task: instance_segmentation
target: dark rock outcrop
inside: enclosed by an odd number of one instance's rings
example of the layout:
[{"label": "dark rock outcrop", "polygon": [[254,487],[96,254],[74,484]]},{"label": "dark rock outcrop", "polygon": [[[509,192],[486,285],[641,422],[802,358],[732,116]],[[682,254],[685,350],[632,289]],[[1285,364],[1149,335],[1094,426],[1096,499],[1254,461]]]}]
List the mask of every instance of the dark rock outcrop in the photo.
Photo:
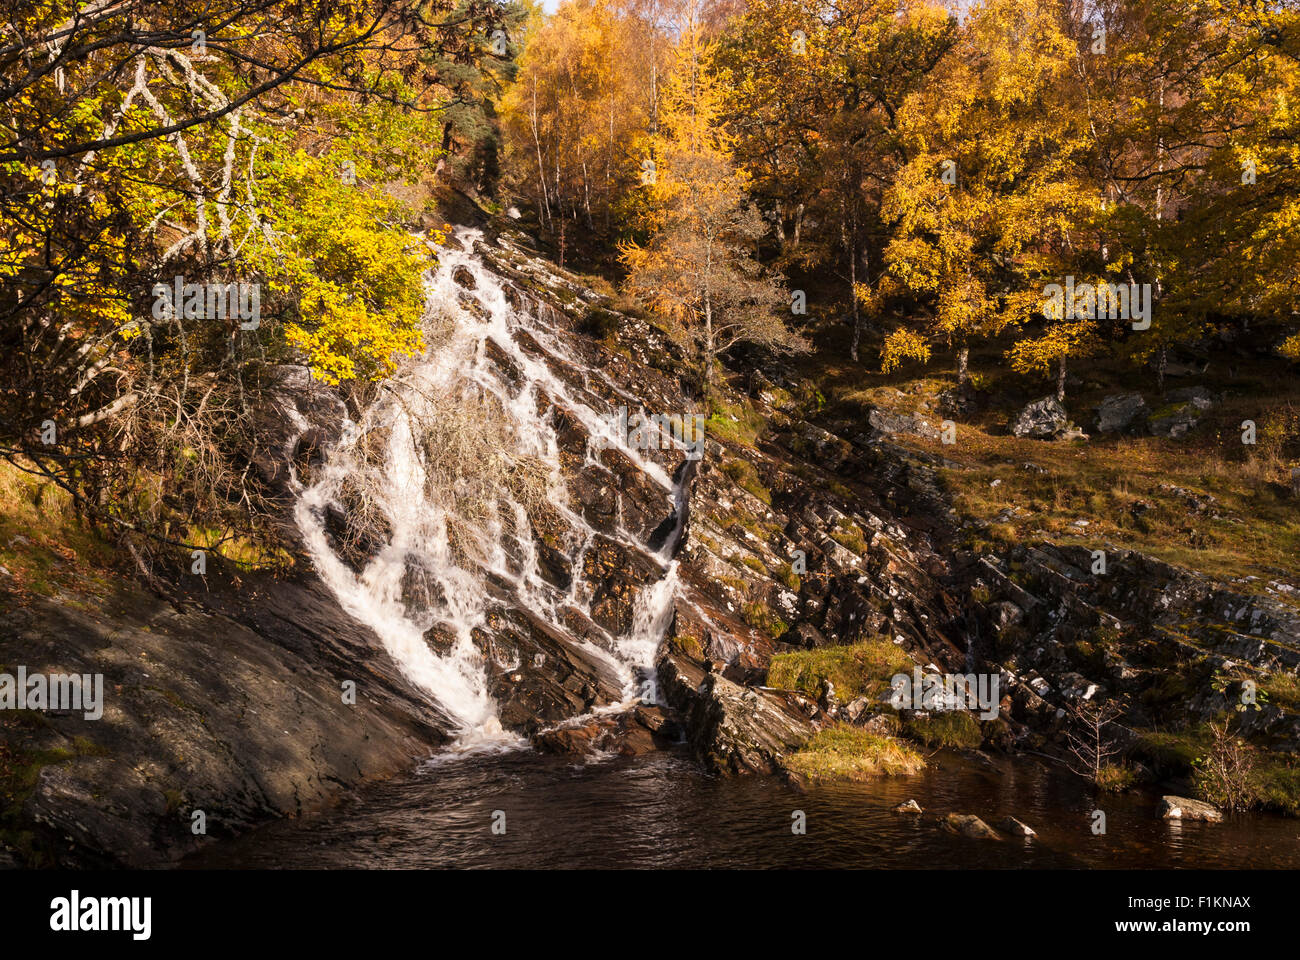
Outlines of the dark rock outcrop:
[{"label": "dark rock outcrop", "polygon": [[1203,415],[1213,407],[1214,401],[1209,391],[1199,387],[1194,387],[1173,391],[1169,395],[1169,403],[1151,414],[1147,422],[1148,428],[1153,435],[1177,439],[1196,427]]},{"label": "dark rock outcrop", "polygon": [[1159,815],[1162,819],[1176,819],[1196,821],[1218,822],[1223,819],[1222,812],[1210,804],[1189,798],[1168,795],[1161,798],[1161,803]]},{"label": "dark rock outcrop", "polygon": [[1098,407],[1095,426],[1099,433],[1120,433],[1131,432],[1144,425],[1148,412],[1145,400],[1140,393],[1129,393],[1105,398]]},{"label": "dark rock outcrop", "polygon": [[797,704],[769,691],[739,685],[716,673],[709,673],[697,691],[686,720],[687,736],[696,753],[711,770],[730,773],[775,773],[782,769],[783,757],[802,746],[816,732],[816,726]]},{"label": "dark rock outcrop", "polygon": [[1068,416],[1063,406],[1053,397],[1046,397],[1028,404],[1019,414],[1011,426],[1011,433],[1018,437],[1028,437],[1040,439],[1053,439],[1063,434],[1069,426]]},{"label": "dark rock outcrop", "polygon": [[973,839],[1002,840],[1002,836],[976,815],[949,814],[940,821],[940,826],[947,831]]},{"label": "dark rock outcrop", "polygon": [[47,758],[21,808],[35,835],[31,849],[36,861],[71,866],[155,866],[172,862],[205,841],[191,831],[193,813],[202,811],[209,837],[230,836],[267,817],[298,815],[335,798],[341,788],[408,769],[413,757],[426,755],[447,741],[452,724],[445,715],[402,678],[370,632],[349,619],[317,581],[243,577],[238,584],[215,573],[199,602],[175,606],[123,580],[102,596],[0,597],[0,641],[6,662],[26,665],[29,671],[103,674],[105,706],[101,720],[87,720],[80,714],[44,714],[44,723],[17,725],[16,713],[2,718],[4,742],[21,756]]},{"label": "dark rock outcrop", "polygon": [[254,444],[247,454],[260,480],[276,494],[287,495],[295,467],[301,476],[322,457],[325,448],[340,437],[348,410],[337,393],[312,377],[308,367],[297,365],[281,365],[269,369],[267,389],[270,403],[255,408],[255,422],[247,434]]}]

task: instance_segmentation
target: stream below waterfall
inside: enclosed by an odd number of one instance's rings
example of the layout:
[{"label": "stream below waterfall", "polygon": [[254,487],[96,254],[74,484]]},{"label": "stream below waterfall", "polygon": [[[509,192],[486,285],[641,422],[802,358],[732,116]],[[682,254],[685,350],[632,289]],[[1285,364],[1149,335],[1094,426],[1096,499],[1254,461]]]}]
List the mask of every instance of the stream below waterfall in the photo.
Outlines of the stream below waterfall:
[{"label": "stream below waterfall", "polygon": [[[711,777],[681,751],[583,761],[516,752],[464,756],[427,765],[409,776],[371,786],[318,816],[274,823],[194,855],[182,865],[187,868],[891,868],[1167,868],[1282,869],[1300,865],[1300,834],[1295,821],[1273,816],[1241,816],[1216,824],[1158,820],[1154,796],[1110,795],[1100,802],[1107,814],[1107,834],[1092,835],[1090,813],[1098,803],[1079,781],[1025,758],[980,762],[945,756],[920,775],[797,790],[772,777]],[[1013,814],[1040,834],[1035,840],[975,840],[943,833],[930,814],[973,813],[992,823]],[[927,811],[923,817],[894,814],[891,808],[912,797]],[[807,815],[807,835],[791,834],[791,813],[799,809]],[[494,811],[505,811],[505,834],[492,834]]]}]

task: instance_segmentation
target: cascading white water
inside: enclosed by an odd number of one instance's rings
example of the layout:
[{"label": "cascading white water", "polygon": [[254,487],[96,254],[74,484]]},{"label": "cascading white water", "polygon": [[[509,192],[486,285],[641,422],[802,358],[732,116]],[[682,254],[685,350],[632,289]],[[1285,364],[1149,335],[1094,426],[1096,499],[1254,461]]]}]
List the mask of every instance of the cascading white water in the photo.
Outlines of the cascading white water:
[{"label": "cascading white water", "polygon": [[[580,562],[573,563],[573,583],[563,594],[542,577],[524,504],[497,491],[472,535],[457,526],[463,549],[457,550],[449,500],[430,488],[430,455],[420,438],[444,404],[486,400],[502,421],[500,434],[511,455],[538,464],[548,503],[569,528],[570,554],[580,560],[596,532],[568,503],[555,431],[538,412],[540,398],[551,398],[577,418],[591,437],[586,458],[594,463],[598,444],[618,449],[664,490],[666,512],[680,507],[682,495],[662,466],[630,446],[611,418],[596,410],[541,360],[521,348],[515,335],[523,330],[554,360],[577,368],[582,364],[539,319],[512,307],[500,280],[473,251],[480,232],[461,228],[454,234],[458,245],[439,249],[439,267],[428,277],[426,323],[432,346],[427,356],[403,369],[380,398],[332,450],[313,485],[301,491],[295,515],[319,574],[350,614],[373,629],[407,678],[425,692],[459,724],[462,749],[514,743],[518,739],[502,729],[488,690],[482,655],[471,638],[492,603],[486,577],[512,586],[515,602],[555,625],[567,606],[589,615]],[[606,637],[606,645],[573,641],[612,666],[629,701],[639,696],[637,676],[650,668],[669,621],[678,587],[676,564],[669,556],[676,534],[654,558],[665,574],[638,594],[628,635]],[[340,557],[325,530],[328,506],[346,510],[345,485],[359,477],[368,477],[367,495],[383,519],[384,543],[358,574]],[[454,276],[463,269],[473,278],[473,294],[485,310],[466,309]],[[446,653],[435,653],[423,636],[435,623],[456,638]],[[488,340],[520,373],[513,384],[487,356]],[[630,548],[651,554],[637,538],[620,528],[614,536]],[[585,370],[635,406],[636,400],[598,371]],[[418,603],[406,591],[413,569],[425,588]]]}]

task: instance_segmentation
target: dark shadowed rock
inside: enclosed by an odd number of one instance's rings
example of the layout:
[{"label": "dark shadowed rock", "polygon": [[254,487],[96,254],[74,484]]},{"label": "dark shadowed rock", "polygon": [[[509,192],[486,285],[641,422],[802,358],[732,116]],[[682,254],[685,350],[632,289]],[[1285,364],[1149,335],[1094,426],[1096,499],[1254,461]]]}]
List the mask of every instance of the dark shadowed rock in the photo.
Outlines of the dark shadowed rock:
[{"label": "dark shadowed rock", "polygon": [[1097,409],[1096,428],[1099,433],[1122,433],[1131,432],[1142,427],[1148,412],[1145,400],[1140,393],[1130,393],[1109,397],[1103,400]]},{"label": "dark shadowed rock", "polygon": [[805,649],[812,649],[829,645],[829,641],[813,624],[806,621],[801,621],[780,637],[781,642]]},{"label": "dark shadowed rock", "polygon": [[596,623],[615,634],[625,634],[632,628],[635,600],[641,589],[646,585],[661,578],[663,571],[648,555],[630,548],[624,543],[598,534],[582,556],[583,576],[592,589],[591,616]]},{"label": "dark shadowed rock", "polygon": [[868,414],[868,422],[876,438],[891,436],[897,434],[908,434],[932,440],[939,439],[940,430],[921,415],[894,414],[874,407]]},{"label": "dark shadowed rock", "polygon": [[500,372],[505,380],[514,387],[518,387],[522,383],[523,375],[521,369],[514,359],[493,339],[489,337],[484,342],[484,354]]},{"label": "dark shadowed rock", "polygon": [[247,434],[253,446],[248,455],[261,481],[278,493],[287,494],[294,468],[301,470],[318,461],[326,448],[341,436],[347,409],[337,393],[312,377],[309,368],[299,365],[280,365],[270,369],[267,388],[271,403],[254,408],[255,424]]},{"label": "dark shadowed rock", "polygon": [[940,821],[941,827],[949,832],[975,839],[1002,840],[1001,836],[981,819],[973,815],[949,814]]},{"label": "dark shadowed rock", "polygon": [[[219,568],[209,567],[208,588],[180,608],[146,593],[124,577],[105,596],[16,599],[0,593],[0,642],[11,661],[104,675],[104,717],[90,722],[80,714],[47,715],[46,722],[23,732],[8,729],[0,716],[0,736],[10,748],[35,751],[65,750],[69,759],[44,766],[22,808],[25,821],[35,832],[34,846],[61,866],[156,866],[171,863],[209,841],[190,832],[189,811],[204,810],[211,838],[227,837],[269,817],[299,815],[336,798],[339,788],[409,769],[412,760],[445,743],[454,724],[399,672],[374,635],[344,613],[315,577],[287,579],[244,573],[236,587]],[[355,683],[355,703],[345,702],[343,682]]]},{"label": "dark shadowed rock", "polygon": [[1211,409],[1214,404],[1213,398],[1204,387],[1195,387],[1171,392],[1169,397],[1170,403],[1154,412],[1148,419],[1148,427],[1152,434],[1173,439],[1177,439],[1196,427],[1204,413]]},{"label": "dark shadowed rock", "polygon": [[1213,393],[1204,386],[1195,386],[1179,388],[1168,392],[1167,397],[1170,402],[1177,403],[1193,403],[1201,409],[1208,409],[1217,402]]},{"label": "dark shadowed rock", "polygon": [[489,691],[497,703],[500,722],[507,728],[531,734],[541,728],[590,711],[593,707],[617,701],[621,696],[621,684],[608,663],[578,645],[575,639],[525,608],[501,606],[488,612],[483,628],[476,628],[472,638],[484,655]]},{"label": "dark shadowed rock", "polygon": [[1014,817],[1008,816],[999,822],[999,828],[1008,835],[1026,838],[1037,836],[1036,831],[1021,821]]}]

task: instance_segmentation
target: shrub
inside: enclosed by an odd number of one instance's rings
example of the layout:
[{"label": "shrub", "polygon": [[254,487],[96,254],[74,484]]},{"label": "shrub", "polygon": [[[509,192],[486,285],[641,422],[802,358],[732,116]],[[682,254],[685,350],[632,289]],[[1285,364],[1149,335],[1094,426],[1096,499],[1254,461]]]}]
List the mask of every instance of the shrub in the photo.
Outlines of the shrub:
[{"label": "shrub", "polygon": [[788,625],[779,618],[773,615],[769,607],[764,603],[756,601],[744,605],[742,611],[745,621],[752,627],[762,631],[774,638],[781,636],[788,630]]},{"label": "shrub", "polygon": [[613,338],[618,331],[620,325],[618,315],[610,310],[599,308],[592,308],[586,312],[579,326],[579,331],[583,334],[598,340],[607,340]]},{"label": "shrub", "polygon": [[860,555],[865,555],[868,550],[868,545],[859,526],[846,518],[842,518],[838,523],[836,528],[831,531],[831,537],[854,553]]},{"label": "shrub", "polygon": [[1194,787],[1199,798],[1228,810],[1242,810],[1256,804],[1253,751],[1246,743],[1231,732],[1229,719],[1209,724],[1210,746],[1208,752],[1195,761]]},{"label": "shrub", "polygon": [[1095,779],[1096,785],[1105,791],[1116,792],[1121,792],[1131,785],[1135,777],[1134,770],[1122,764],[1104,764],[1098,771]]},{"label": "shrub", "polygon": [[925,716],[912,716],[903,723],[904,735],[927,746],[963,749],[975,749],[981,744],[983,737],[979,721],[974,714],[966,710],[935,711]]}]

